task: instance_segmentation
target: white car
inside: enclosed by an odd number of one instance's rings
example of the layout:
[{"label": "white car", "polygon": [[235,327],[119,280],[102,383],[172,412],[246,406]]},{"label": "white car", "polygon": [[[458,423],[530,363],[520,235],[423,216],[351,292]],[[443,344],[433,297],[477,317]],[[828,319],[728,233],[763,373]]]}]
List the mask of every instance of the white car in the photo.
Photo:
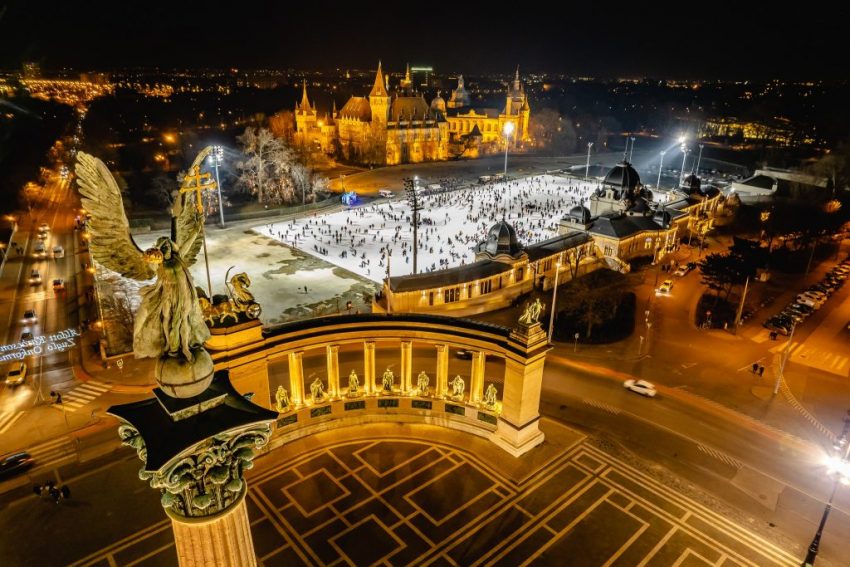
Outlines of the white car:
[{"label": "white car", "polygon": [[39,271],[34,269],[33,271],[32,269],[31,275],[29,279],[29,283],[32,285],[40,285],[42,282],[42,278],[39,272]]},{"label": "white car", "polygon": [[38,229],[40,233],[50,232],[50,226],[46,223],[41,223]]},{"label": "white car", "polygon": [[64,248],[61,246],[55,246],[53,249],[53,255],[55,259],[64,258],[65,254]]},{"label": "white car", "polygon": [[649,397],[656,397],[657,391],[653,384],[644,380],[638,380],[628,379],[622,385],[627,389],[644,396]]},{"label": "white car", "polygon": [[656,291],[656,294],[670,294],[671,290],[673,286],[673,280],[665,280]]}]

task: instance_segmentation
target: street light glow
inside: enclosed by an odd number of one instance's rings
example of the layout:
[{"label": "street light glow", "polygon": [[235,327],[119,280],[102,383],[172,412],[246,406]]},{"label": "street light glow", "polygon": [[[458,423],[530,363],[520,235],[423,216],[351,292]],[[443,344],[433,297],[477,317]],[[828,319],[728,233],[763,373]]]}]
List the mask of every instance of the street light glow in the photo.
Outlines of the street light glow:
[{"label": "street light glow", "polygon": [[503,133],[507,136],[511,136],[513,132],[515,127],[513,122],[509,121],[504,123],[503,129]]}]

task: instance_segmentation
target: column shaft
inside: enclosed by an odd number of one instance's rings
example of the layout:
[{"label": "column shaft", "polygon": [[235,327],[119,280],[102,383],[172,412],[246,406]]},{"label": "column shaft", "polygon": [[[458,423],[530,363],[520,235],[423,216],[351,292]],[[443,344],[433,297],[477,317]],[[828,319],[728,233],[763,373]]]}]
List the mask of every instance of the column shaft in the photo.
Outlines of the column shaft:
[{"label": "column shaft", "polygon": [[401,341],[401,389],[403,394],[409,394],[412,389],[412,341]]},{"label": "column shaft", "polygon": [[477,351],[473,353],[472,362],[470,384],[470,402],[475,403],[479,402],[483,399],[484,381],[486,354],[482,351]]},{"label": "column shaft", "polygon": [[444,344],[436,344],[437,354],[436,377],[436,397],[442,397],[446,395],[448,384],[448,373],[449,359],[448,361],[449,350],[448,346]]},{"label": "column shaft", "polygon": [[364,387],[366,394],[371,394],[376,390],[375,381],[375,342],[371,341],[366,341],[364,344]]},{"label": "column shaft", "polygon": [[179,518],[171,514],[176,551],[180,567],[207,567],[213,565],[220,567],[255,567],[257,563],[254,550],[245,500],[243,496],[241,501],[223,514],[209,521]]},{"label": "column shaft", "polygon": [[303,368],[303,350],[296,352],[290,352],[288,356],[290,381],[290,398],[294,405],[298,405],[304,403]]},{"label": "column shaft", "polygon": [[340,391],[339,360],[338,353],[339,349],[339,345],[328,345],[326,348],[326,356],[328,387],[328,393],[330,397],[340,397],[341,393]]}]

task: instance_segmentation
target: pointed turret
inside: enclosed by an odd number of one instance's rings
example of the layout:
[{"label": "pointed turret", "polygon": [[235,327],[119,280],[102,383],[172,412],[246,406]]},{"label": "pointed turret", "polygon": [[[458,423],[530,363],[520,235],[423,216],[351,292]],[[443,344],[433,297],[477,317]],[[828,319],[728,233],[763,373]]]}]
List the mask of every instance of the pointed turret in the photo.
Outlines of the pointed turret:
[{"label": "pointed turret", "polygon": [[520,78],[519,71],[519,65],[517,65],[514,82],[514,90],[518,92],[521,88]]},{"label": "pointed turret", "polygon": [[376,96],[380,96],[385,97],[389,96],[386,88],[381,66],[381,62],[379,61],[376,75],[373,87],[370,93],[370,97]]},{"label": "pointed turret", "polygon": [[304,79],[302,83],[302,94],[301,105],[300,105],[303,110],[310,110],[311,106],[309,102],[306,87],[306,79]]},{"label": "pointed turret", "polygon": [[412,86],[412,82],[410,74],[410,67],[409,62],[406,67],[405,77],[400,84],[400,88],[409,90]]}]

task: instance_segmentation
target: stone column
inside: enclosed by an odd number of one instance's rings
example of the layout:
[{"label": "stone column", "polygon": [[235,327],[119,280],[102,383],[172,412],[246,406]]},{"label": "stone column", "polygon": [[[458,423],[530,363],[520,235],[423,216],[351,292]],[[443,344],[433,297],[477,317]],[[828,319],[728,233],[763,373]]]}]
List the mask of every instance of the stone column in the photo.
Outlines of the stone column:
[{"label": "stone column", "polygon": [[338,357],[339,345],[326,345],[326,356],[328,387],[328,392],[330,397],[340,397],[339,368],[339,359]]},{"label": "stone column", "polygon": [[436,344],[437,354],[436,377],[436,397],[445,397],[447,392],[448,384],[448,373],[449,359],[448,361],[449,350],[448,345],[442,344]]},{"label": "stone column", "polygon": [[401,341],[401,390],[404,395],[409,394],[412,389],[412,341]]},{"label": "stone column", "polygon": [[257,562],[253,547],[252,539],[245,501],[245,491],[239,502],[213,518],[183,518],[166,509],[167,513],[171,519],[179,565],[183,567],[205,567],[209,565],[255,567]]},{"label": "stone column", "polygon": [[376,390],[375,381],[375,341],[366,341],[364,344],[364,380],[363,380],[365,392],[367,395],[372,393]]},{"label": "stone column", "polygon": [[290,352],[288,356],[290,381],[290,399],[295,406],[305,403],[304,402],[303,367],[303,350],[296,352]]},{"label": "stone column", "polygon": [[484,378],[486,355],[483,351],[475,351],[472,356],[469,399],[471,403],[479,403],[483,398]]},{"label": "stone column", "polygon": [[542,442],[545,436],[539,428],[539,408],[546,351],[550,349],[546,334],[539,323],[528,326],[520,326],[519,330],[512,332],[510,339],[514,346],[513,353],[506,360],[501,412],[498,419],[497,428],[491,440],[514,456],[520,456]]}]

